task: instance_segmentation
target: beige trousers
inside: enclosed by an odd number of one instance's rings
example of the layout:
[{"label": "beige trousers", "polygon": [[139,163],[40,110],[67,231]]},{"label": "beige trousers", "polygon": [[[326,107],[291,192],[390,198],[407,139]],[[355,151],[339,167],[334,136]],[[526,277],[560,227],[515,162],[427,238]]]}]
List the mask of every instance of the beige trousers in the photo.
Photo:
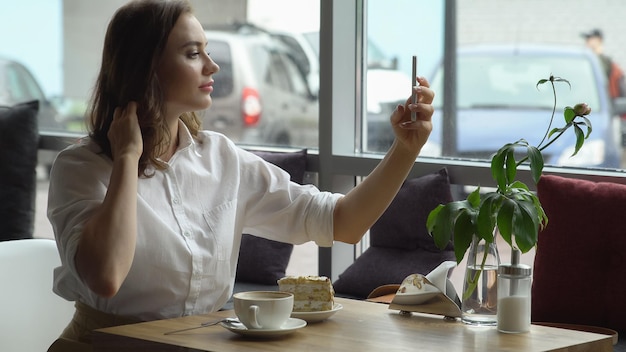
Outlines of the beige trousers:
[{"label": "beige trousers", "polygon": [[139,319],[111,314],[102,312],[92,308],[80,302],[76,302],[75,305],[76,310],[72,320],[62,333],[60,337],[49,347],[48,352],[73,351],[79,352],[92,350],[91,341],[91,332],[96,329],[141,322]]}]

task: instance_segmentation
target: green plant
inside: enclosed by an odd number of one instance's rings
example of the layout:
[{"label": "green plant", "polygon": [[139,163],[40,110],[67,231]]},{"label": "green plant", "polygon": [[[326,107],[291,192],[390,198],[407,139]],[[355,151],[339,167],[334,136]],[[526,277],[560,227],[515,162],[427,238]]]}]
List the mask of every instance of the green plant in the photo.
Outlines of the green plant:
[{"label": "green plant", "polygon": [[[548,79],[539,80],[536,87],[549,82],[551,84],[554,101],[551,117],[545,135],[537,146],[530,145],[524,138],[516,142],[506,144],[496,152],[491,161],[491,171],[498,188],[493,192],[481,193],[479,187],[467,196],[466,200],[454,201],[447,204],[441,204],[431,211],[427,220],[427,227],[437,246],[443,249],[452,239],[456,258],[459,264],[469,247],[474,235],[488,243],[495,242],[494,231],[496,227],[503,238],[510,246],[517,246],[522,253],[526,253],[537,244],[539,230],[548,224],[548,219],[537,197],[526,184],[516,179],[518,167],[528,161],[534,184],[538,182],[543,170],[544,164],[542,152],[569,129],[573,129],[576,136],[576,145],[572,156],[576,155],[592,131],[591,123],[586,116],[592,111],[584,102],[573,107],[566,107],[563,114],[565,126],[552,129],[557,103],[555,83],[560,82],[570,85],[569,81],[551,75]],[[518,160],[514,159],[520,150],[525,150],[525,155]]]}]

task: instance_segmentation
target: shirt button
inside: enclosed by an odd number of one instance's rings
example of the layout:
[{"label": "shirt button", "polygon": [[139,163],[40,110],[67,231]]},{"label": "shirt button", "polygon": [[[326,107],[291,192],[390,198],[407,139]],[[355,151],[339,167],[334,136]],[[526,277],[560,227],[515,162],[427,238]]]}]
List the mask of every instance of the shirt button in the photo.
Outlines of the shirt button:
[{"label": "shirt button", "polygon": [[190,233],[187,231],[186,231],[182,234],[186,237],[190,237]]},{"label": "shirt button", "polygon": [[174,204],[178,204],[179,203],[179,199],[178,198],[174,198],[173,201]]}]

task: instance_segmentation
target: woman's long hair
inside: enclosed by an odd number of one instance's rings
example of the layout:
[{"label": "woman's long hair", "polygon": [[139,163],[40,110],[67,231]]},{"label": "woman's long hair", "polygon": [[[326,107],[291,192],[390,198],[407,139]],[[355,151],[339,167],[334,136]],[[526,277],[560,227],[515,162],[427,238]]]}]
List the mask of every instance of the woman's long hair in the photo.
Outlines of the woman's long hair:
[{"label": "woman's long hair", "polygon": [[[138,175],[148,176],[145,169],[151,164],[158,169],[166,167],[157,158],[165,149],[172,137],[169,131],[165,118],[164,94],[156,72],[169,35],[181,14],[192,13],[191,5],[186,0],[138,0],[129,3],[117,10],[107,29],[102,56],[102,63],[88,111],[90,136],[101,148],[103,153],[112,158],[111,146],[107,134],[111,126],[115,107],[125,107],[131,100],[138,103],[137,113],[143,139],[143,153],[140,158],[138,168]],[[181,115],[181,119],[189,129],[193,136],[197,135],[201,123],[194,112]]]}]

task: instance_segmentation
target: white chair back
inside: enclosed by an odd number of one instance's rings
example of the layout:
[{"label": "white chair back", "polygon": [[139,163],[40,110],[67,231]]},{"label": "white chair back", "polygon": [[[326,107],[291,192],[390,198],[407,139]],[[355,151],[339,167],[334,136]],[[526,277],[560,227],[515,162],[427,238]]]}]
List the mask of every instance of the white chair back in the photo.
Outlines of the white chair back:
[{"label": "white chair back", "polygon": [[53,269],[61,264],[55,241],[48,239],[21,239],[23,240],[0,241],[0,307],[0,349],[4,352],[41,352],[47,350],[71,320],[74,310],[73,302],[69,302],[58,296],[52,291]]}]

